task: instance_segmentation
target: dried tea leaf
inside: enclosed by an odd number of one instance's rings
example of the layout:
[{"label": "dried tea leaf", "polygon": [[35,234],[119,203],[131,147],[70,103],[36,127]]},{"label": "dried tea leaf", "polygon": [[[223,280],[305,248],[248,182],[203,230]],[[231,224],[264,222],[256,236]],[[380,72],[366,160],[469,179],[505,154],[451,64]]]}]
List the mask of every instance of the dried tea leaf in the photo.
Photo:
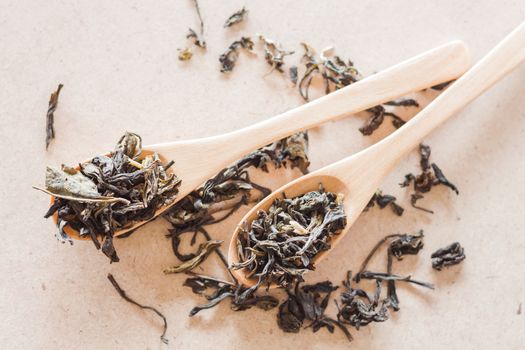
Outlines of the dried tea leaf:
[{"label": "dried tea leaf", "polygon": [[366,210],[373,207],[377,204],[381,210],[385,208],[385,207],[390,206],[392,210],[396,215],[401,216],[405,209],[396,203],[396,197],[388,194],[384,195],[381,190],[377,190],[372,197],[367,205],[365,209]]},{"label": "dried tea leaf", "polygon": [[186,48],[179,52],[178,59],[181,61],[187,61],[191,59],[193,55],[193,54],[191,50],[192,49]]},{"label": "dried tea leaf", "polygon": [[433,214],[433,211],[419,206],[416,204],[418,200],[424,198],[423,193],[429,193],[434,186],[442,184],[448,187],[458,194],[460,194],[456,186],[447,179],[440,168],[434,163],[430,164],[431,149],[428,145],[420,144],[419,146],[421,174],[415,175],[411,173],[405,175],[405,180],[399,185],[402,187],[406,187],[413,183],[413,192],[411,195],[411,205],[415,208]]},{"label": "dried tea leaf", "polygon": [[197,32],[191,28],[189,28],[189,31],[187,35],[187,39],[193,39],[193,44],[204,49],[206,48],[206,43],[204,39],[204,25],[200,10],[200,8],[197,0],[193,0],[194,4],[198,17],[200,25],[200,27],[199,25],[200,30],[198,35]]},{"label": "dried tea leaf", "polygon": [[159,311],[155,308],[150,306],[146,306],[139,303],[134,300],[128,296],[127,296],[126,292],[122,289],[115,279],[112,274],[108,273],[107,277],[115,289],[121,297],[128,302],[137,306],[142,309],[149,310],[153,312],[159,316],[163,321],[163,331],[160,338],[163,343],[168,344],[168,340],[165,336],[167,331],[167,321],[165,316]]},{"label": "dried tea leaf", "polygon": [[463,247],[457,242],[455,242],[450,245],[444,248],[439,249],[431,254],[432,263],[432,267],[437,270],[442,270],[443,267],[450,266],[458,264],[466,258]]},{"label": "dried tea leaf", "polygon": [[390,243],[389,252],[391,254],[399,260],[401,260],[404,255],[417,255],[424,246],[423,241],[424,234],[422,230],[421,230],[415,235],[404,234],[400,235]]},{"label": "dried tea leaf", "polygon": [[242,7],[242,9],[237,11],[230,16],[226,21],[224,25],[225,28],[241,22],[244,21],[248,12],[245,8],[246,7]]},{"label": "dried tea leaf", "polygon": [[283,72],[284,58],[285,57],[294,53],[294,51],[286,51],[282,48],[280,44],[278,44],[274,41],[266,38],[262,35],[258,35],[260,42],[261,40],[264,44],[265,61],[272,67],[270,72],[276,70],[282,73]]},{"label": "dried tea leaf", "polygon": [[358,329],[362,326],[365,326],[373,322],[383,322],[388,320],[389,316],[387,307],[387,303],[383,301],[379,306],[379,299],[381,292],[381,281],[376,281],[376,290],[373,297],[372,297],[364,290],[357,288],[353,288],[351,282],[352,276],[351,271],[348,271],[346,281],[343,282],[345,289],[341,295],[340,301],[341,305],[336,302],[339,311],[337,317],[339,321],[345,324],[348,324]]},{"label": "dried tea leaf", "polygon": [[46,167],[45,191],[57,197],[70,199],[71,200],[80,200],[91,199],[106,202],[111,202],[118,201],[118,198],[111,198],[105,199],[98,191],[96,184],[89,178],[79,172],[72,174],[68,171],[51,166]]},{"label": "dried tea leaf", "polygon": [[58,105],[58,101],[60,92],[63,87],[63,84],[59,84],[57,90],[51,94],[48,106],[48,110],[46,116],[46,151],[51,141],[51,140],[55,138],[54,121],[54,113]]},{"label": "dried tea leaf", "polygon": [[221,245],[223,241],[210,240],[200,245],[197,255],[193,258],[179,265],[164,269],[164,274],[178,273],[190,271],[201,264],[211,253]]},{"label": "dried tea leaf", "polygon": [[241,39],[233,42],[223,54],[219,57],[219,61],[221,64],[221,72],[223,73],[227,72],[231,72],[235,66],[237,60],[239,55],[239,51],[241,48],[246,50],[249,52],[253,52],[254,43],[251,38],[247,37],[241,37]]}]

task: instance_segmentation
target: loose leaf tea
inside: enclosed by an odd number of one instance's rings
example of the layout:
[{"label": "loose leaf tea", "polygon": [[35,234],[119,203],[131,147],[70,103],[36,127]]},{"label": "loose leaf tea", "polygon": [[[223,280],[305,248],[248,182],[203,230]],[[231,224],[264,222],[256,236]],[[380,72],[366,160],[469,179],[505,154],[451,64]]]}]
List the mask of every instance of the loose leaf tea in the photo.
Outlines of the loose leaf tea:
[{"label": "loose leaf tea", "polygon": [[396,197],[388,194],[384,195],[381,190],[377,190],[372,197],[366,207],[365,211],[373,207],[377,204],[380,209],[385,209],[388,205],[396,215],[401,216],[405,209],[396,203]]},{"label": "loose leaf tea", "polygon": [[[353,279],[358,282],[362,279],[373,279],[377,281],[387,281],[387,298],[385,299],[386,305],[395,311],[399,311],[399,300],[396,289],[395,281],[402,281],[417,284],[431,289],[435,288],[430,284],[414,280],[410,276],[404,277],[394,275],[392,271],[393,260],[394,256],[397,260],[401,260],[406,255],[417,255],[423,247],[423,231],[415,235],[403,234],[394,234],[386,236],[378,242],[364,260],[359,271]],[[387,268],[385,273],[381,273],[366,271],[366,267],[374,255],[385,242],[390,242],[387,254]]]},{"label": "loose leaf tea", "polygon": [[437,270],[442,270],[443,267],[450,266],[458,264],[466,258],[463,247],[457,242],[456,242],[444,248],[439,249],[431,254],[432,263],[432,267]]},{"label": "loose leaf tea", "polygon": [[142,154],[142,142],[140,136],[127,132],[119,141],[111,154],[96,156],[87,162],[80,164],[78,169],[66,167],[58,168],[48,167],[46,174],[46,191],[56,197],[45,216],[47,218],[57,213],[58,239],[63,242],[71,240],[63,229],[68,226],[77,231],[81,237],[90,237],[98,250],[99,249],[114,262],[118,263],[119,259],[113,245],[113,235],[115,231],[131,227],[134,222],[151,220],[158,209],[173,202],[177,194],[180,181],[174,174],[166,172],[173,162],[163,165],[157,154]]},{"label": "loose leaf tea", "polygon": [[[324,93],[328,94],[334,91],[354,83],[362,79],[361,75],[351,60],[345,61],[338,56],[332,56],[333,48],[324,49],[318,59],[316,52],[311,46],[305,43],[300,43],[303,47],[304,51],[302,62],[304,66],[304,75],[299,79],[298,88],[299,92],[305,101],[310,101],[309,93],[313,80],[317,75],[322,78],[324,89]],[[398,128],[406,122],[403,119],[391,111],[387,111],[384,105],[390,106],[419,107],[419,104],[414,99],[404,99],[402,100],[389,102],[383,105],[378,105],[367,110],[371,115],[366,124],[359,129],[363,135],[371,135],[383,122],[386,116],[391,118],[393,126]]]},{"label": "loose leaf tea", "polygon": [[319,189],[294,198],[275,199],[267,211],[259,211],[256,218],[249,224],[245,222],[237,238],[238,256],[239,263],[233,265],[232,269],[247,269],[246,278],[257,278],[256,286],[273,283],[286,288],[295,280],[302,280],[302,276],[306,271],[314,269],[314,259],[321,252],[329,249],[332,237],[340,233],[346,224],[342,195],[324,191],[321,184]]},{"label": "loose leaf tea", "polygon": [[122,298],[128,302],[137,306],[141,308],[141,309],[150,310],[159,316],[163,321],[163,331],[160,338],[163,343],[168,344],[168,339],[165,337],[167,329],[167,321],[165,316],[159,311],[153,307],[143,305],[137,302],[128,296],[127,296],[126,292],[122,289],[115,279],[112,274],[108,273],[107,277],[115,289]]},{"label": "loose leaf tea", "polygon": [[277,317],[277,321],[280,328],[285,332],[298,333],[303,325],[304,321],[308,321],[311,323],[306,327],[311,327],[314,333],[322,328],[326,328],[330,333],[334,332],[336,326],[344,333],[349,341],[352,341],[352,336],[343,323],[338,320],[332,319],[324,314],[333,291],[337,290],[338,286],[333,286],[331,281],[326,281],[310,285],[305,285],[300,287],[300,282],[296,281],[294,288],[287,289],[288,297],[279,307],[279,311]]},{"label": "loose leaf tea", "polygon": [[164,270],[164,274],[187,272],[185,271],[190,271],[201,263],[216,249],[222,244],[222,241],[210,240],[199,246],[199,250],[195,257],[179,265],[168,268]]},{"label": "loose leaf tea", "polygon": [[251,38],[247,37],[241,37],[241,39],[233,42],[223,54],[219,57],[219,61],[221,64],[221,72],[223,73],[227,72],[231,72],[235,66],[237,60],[239,55],[239,51],[241,48],[249,52],[253,52],[254,44]]},{"label": "loose leaf tea", "polygon": [[431,149],[428,145],[420,144],[419,146],[421,174],[415,175],[411,173],[405,175],[405,181],[399,185],[402,187],[406,187],[413,183],[413,189],[414,191],[411,195],[411,203],[413,207],[430,213],[434,213],[431,210],[418,206],[417,201],[423,198],[423,193],[429,193],[433,187],[439,185],[444,185],[448,187],[457,194],[459,194],[457,187],[448,180],[438,166],[434,163],[430,164]]},{"label": "loose leaf tea", "polygon": [[280,44],[278,44],[274,41],[266,38],[262,35],[259,35],[259,38],[264,44],[265,61],[272,67],[270,72],[276,70],[282,73],[284,71],[282,67],[284,64],[284,57],[290,55],[294,54],[294,51],[286,51],[282,48]]},{"label": "loose leaf tea", "polygon": [[197,0],[193,0],[194,4],[198,17],[200,25],[199,28],[200,28],[199,33],[198,35],[197,32],[191,28],[189,28],[189,32],[187,35],[187,39],[192,39],[194,44],[197,46],[205,49],[206,47],[206,43],[204,39],[204,23],[201,14],[199,5]]},{"label": "loose leaf tea", "polygon": [[245,8],[244,6],[242,9],[237,11],[230,16],[226,21],[224,25],[225,28],[241,22],[245,19],[248,12]]},{"label": "loose leaf tea", "polygon": [[351,271],[348,271],[346,280],[342,283],[346,290],[341,295],[340,300],[340,304],[336,302],[338,309],[337,319],[344,324],[348,324],[354,327],[358,330],[361,326],[365,326],[373,322],[383,322],[389,319],[386,299],[380,302],[381,288],[382,284],[380,280],[376,280],[376,290],[372,296],[363,289],[355,288],[351,285],[352,275]]},{"label": "loose leaf tea", "polygon": [[46,116],[46,151],[51,141],[51,140],[55,138],[54,121],[54,113],[58,105],[58,101],[60,92],[63,87],[63,84],[59,84],[57,90],[51,94],[49,102],[48,109]]}]

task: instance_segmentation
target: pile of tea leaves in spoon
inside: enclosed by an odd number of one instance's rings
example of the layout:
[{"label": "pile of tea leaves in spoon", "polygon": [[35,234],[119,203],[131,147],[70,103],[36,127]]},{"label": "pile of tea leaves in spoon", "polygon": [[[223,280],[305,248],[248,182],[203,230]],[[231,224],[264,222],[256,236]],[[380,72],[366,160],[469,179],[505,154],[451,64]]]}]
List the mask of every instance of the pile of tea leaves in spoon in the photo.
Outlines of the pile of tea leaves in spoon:
[{"label": "pile of tea leaves in spoon", "polygon": [[181,182],[174,174],[167,171],[173,164],[173,162],[163,165],[157,154],[142,154],[142,141],[139,135],[126,132],[117,143],[115,150],[108,155],[99,155],[84,163],[79,164],[78,168],[63,166],[61,168],[47,167],[45,189],[37,188],[55,197],[55,200],[45,215],[46,219],[56,213],[57,217],[58,239],[63,242],[73,242],[64,229],[68,226],[78,232],[80,237],[90,237],[98,250],[99,249],[114,262],[120,261],[113,245],[113,236],[115,231],[131,227],[134,222],[152,220],[157,209],[173,202],[178,192],[178,187]]},{"label": "pile of tea leaves in spoon", "polygon": [[232,265],[232,269],[248,269],[247,277],[258,279],[253,288],[257,288],[261,285],[274,283],[282,287],[287,287],[297,280],[302,280],[302,276],[306,271],[314,269],[314,259],[321,252],[329,249],[332,236],[340,233],[346,224],[346,216],[344,211],[342,194],[326,192],[321,185],[319,191],[313,191],[294,198],[275,199],[268,211],[259,211],[255,220],[250,224],[246,223],[237,239],[237,250],[239,263]]}]

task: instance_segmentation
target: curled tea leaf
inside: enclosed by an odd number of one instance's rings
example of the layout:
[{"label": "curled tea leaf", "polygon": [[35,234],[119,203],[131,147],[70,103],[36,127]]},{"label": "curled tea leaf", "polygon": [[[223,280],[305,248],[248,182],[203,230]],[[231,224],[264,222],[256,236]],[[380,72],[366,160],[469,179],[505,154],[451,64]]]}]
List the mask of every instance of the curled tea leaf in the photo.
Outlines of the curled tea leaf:
[{"label": "curled tea leaf", "polygon": [[199,22],[199,26],[200,30],[198,35],[197,32],[191,28],[189,28],[189,31],[186,37],[189,39],[193,39],[193,41],[195,45],[204,49],[206,48],[206,43],[204,39],[204,23],[201,14],[199,5],[197,0],[193,0],[196,11],[198,16]]},{"label": "curled tea leaf", "polygon": [[463,247],[457,242],[455,242],[450,245],[444,248],[439,249],[431,254],[432,263],[432,267],[437,270],[442,270],[443,267],[450,266],[458,264],[466,258]]},{"label": "curled tea leaf", "polygon": [[195,257],[179,265],[167,268],[164,271],[165,274],[178,273],[190,271],[199,265],[216,249],[221,245],[223,241],[210,240],[200,245],[198,252]]},{"label": "curled tea leaf", "polygon": [[241,39],[233,42],[223,54],[219,57],[219,61],[221,64],[221,72],[223,73],[227,72],[231,72],[235,66],[237,60],[239,55],[239,51],[241,48],[249,52],[253,52],[254,43],[251,38],[247,37],[241,37]]},{"label": "curled tea leaf", "polygon": [[276,70],[282,73],[283,72],[284,58],[289,55],[293,55],[294,51],[286,51],[282,48],[280,44],[278,44],[274,41],[266,38],[262,35],[258,35],[260,42],[261,40],[264,44],[265,61],[272,67],[270,72]]}]

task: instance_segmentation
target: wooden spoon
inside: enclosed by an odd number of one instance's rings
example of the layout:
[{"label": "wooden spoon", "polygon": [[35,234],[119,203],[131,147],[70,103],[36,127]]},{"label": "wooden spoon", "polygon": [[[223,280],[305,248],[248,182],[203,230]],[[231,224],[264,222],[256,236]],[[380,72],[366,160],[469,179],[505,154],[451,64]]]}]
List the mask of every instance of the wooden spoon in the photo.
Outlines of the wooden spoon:
[{"label": "wooden spoon", "polygon": [[[182,181],[176,201],[184,197],[220,171],[245,155],[260,147],[295,133],[344,116],[362,111],[366,109],[392,100],[412,92],[455,79],[467,70],[471,65],[467,47],[461,41],[454,41],[419,55],[390,68],[309,103],[269,119],[239,130],[216,136],[191,140],[157,144],[144,147],[144,151],[157,152],[162,159],[176,161],[173,170]],[[131,227],[117,231],[115,235],[121,235],[145,223],[138,222]],[[71,237],[79,238],[78,233],[66,225],[66,231]],[[157,217],[170,206],[164,206],[155,213]],[[54,215],[55,223],[58,216]]]},{"label": "wooden spoon", "polygon": [[[471,69],[460,78],[423,110],[398,130],[376,144],[356,154],[297,179],[283,186],[264,199],[248,212],[237,227],[232,237],[229,248],[229,263],[239,263],[237,251],[237,237],[243,224],[252,222],[256,218],[258,210],[268,210],[274,200],[283,197],[284,192],[289,199],[318,189],[321,182],[326,191],[344,194],[344,207],[347,218],[347,224],[343,231],[332,239],[331,244],[332,248],[317,255],[314,263],[319,263],[343,238],[358,217],[385,177],[400,159],[406,155],[432,131],[525,60],[525,21]],[[231,270],[239,281],[248,286],[255,285],[256,279],[246,279],[247,269]]]}]

